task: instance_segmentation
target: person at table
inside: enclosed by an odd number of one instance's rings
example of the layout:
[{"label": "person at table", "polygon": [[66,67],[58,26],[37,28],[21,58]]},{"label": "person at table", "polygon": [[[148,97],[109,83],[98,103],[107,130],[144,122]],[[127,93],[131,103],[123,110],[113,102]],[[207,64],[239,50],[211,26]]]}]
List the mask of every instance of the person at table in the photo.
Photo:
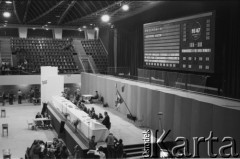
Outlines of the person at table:
[{"label": "person at table", "polygon": [[100,112],[99,114],[99,118],[100,120],[103,119],[103,116]]},{"label": "person at table", "polygon": [[94,91],[96,92],[95,96],[91,97],[89,100],[90,103],[94,102],[93,101],[93,99],[98,99],[99,97],[98,91]]},{"label": "person at table", "polygon": [[94,112],[90,113],[91,115],[89,116],[93,119],[99,120],[98,119],[98,115],[93,111]]},{"label": "person at table", "polygon": [[42,118],[42,116],[39,111],[35,117],[36,118]]},{"label": "person at table", "polygon": [[101,145],[98,149],[96,154],[95,155],[99,156],[100,159],[106,159],[106,154],[105,156],[104,150],[102,146]]},{"label": "person at table", "polygon": [[59,157],[62,159],[67,159],[69,155],[69,153],[67,149],[66,145],[63,145],[61,150],[60,153]]},{"label": "person at table", "polygon": [[74,100],[73,102],[76,106],[80,100],[81,94],[79,89],[77,89],[77,91],[75,93]]},{"label": "person at table", "polygon": [[92,136],[90,141],[89,142],[89,150],[96,150],[96,147],[97,143],[95,141],[95,136]]},{"label": "person at table", "polygon": [[104,116],[105,116],[102,122],[103,126],[104,125],[109,129],[110,129],[111,123],[110,122],[110,118],[107,112],[104,112]]}]

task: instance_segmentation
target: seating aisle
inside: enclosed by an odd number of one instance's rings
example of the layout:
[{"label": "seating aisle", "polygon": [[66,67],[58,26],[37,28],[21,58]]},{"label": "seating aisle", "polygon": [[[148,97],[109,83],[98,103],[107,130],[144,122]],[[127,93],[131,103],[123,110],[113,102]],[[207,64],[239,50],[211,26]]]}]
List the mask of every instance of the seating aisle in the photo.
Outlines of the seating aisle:
[{"label": "seating aisle", "polygon": [[[6,112],[6,118],[0,118],[1,131],[0,142],[0,158],[2,158],[3,154],[3,149],[10,149],[12,155],[11,158],[24,158],[24,157],[27,147],[30,147],[34,140],[37,139],[45,141],[52,141],[53,137],[57,137],[57,133],[53,130],[46,130],[38,129],[37,131],[35,130],[28,129],[28,126],[27,121],[32,122],[37,112],[41,112],[41,106],[37,105],[34,106],[33,104],[29,103],[25,103],[21,105],[17,104],[13,105],[10,105],[0,106],[0,109],[5,108]],[[2,134],[2,124],[4,123],[8,123],[8,136],[6,136],[6,131],[3,137]]]}]

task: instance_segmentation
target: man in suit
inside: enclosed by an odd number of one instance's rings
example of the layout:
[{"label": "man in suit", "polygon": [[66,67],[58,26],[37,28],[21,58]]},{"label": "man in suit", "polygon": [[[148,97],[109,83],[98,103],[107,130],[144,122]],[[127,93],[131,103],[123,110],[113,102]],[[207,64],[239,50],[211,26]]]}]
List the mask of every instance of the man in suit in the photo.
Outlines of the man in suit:
[{"label": "man in suit", "polygon": [[111,125],[110,121],[110,117],[109,117],[107,112],[104,112],[104,116],[105,116],[102,122],[103,126],[104,124],[109,130]]}]

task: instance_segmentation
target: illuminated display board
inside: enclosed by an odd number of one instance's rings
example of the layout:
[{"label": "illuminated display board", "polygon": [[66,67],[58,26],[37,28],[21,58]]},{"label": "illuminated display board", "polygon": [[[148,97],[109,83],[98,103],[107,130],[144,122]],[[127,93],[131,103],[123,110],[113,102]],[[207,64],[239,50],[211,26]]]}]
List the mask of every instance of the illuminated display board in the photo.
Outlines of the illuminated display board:
[{"label": "illuminated display board", "polygon": [[162,68],[167,69],[187,71],[214,73],[214,66],[215,24],[215,19],[214,12],[207,12],[209,13],[200,14],[182,18],[166,21],[162,21],[144,24],[144,66],[152,68]]}]

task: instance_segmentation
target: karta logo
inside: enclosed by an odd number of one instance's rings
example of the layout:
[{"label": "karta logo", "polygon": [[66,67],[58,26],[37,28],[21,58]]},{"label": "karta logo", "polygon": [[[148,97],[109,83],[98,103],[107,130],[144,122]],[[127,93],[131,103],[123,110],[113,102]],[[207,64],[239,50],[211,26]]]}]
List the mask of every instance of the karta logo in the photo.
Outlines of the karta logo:
[{"label": "karta logo", "polygon": [[[163,130],[159,137],[158,132],[158,130],[155,131],[155,135],[151,130],[146,130],[143,132],[144,136],[143,138],[144,142],[144,146],[143,157],[147,158],[154,157],[159,157],[163,158],[166,157],[189,158],[193,158],[200,157],[199,151],[200,149],[200,144],[204,144],[205,142],[205,149],[202,150],[206,151],[207,157],[215,158],[218,157],[222,157],[226,158],[233,157],[238,157],[239,155],[236,150],[237,150],[236,143],[235,139],[229,136],[223,137],[221,141],[218,137],[214,137],[212,131],[210,131],[208,137],[192,137],[191,141],[192,145],[190,145],[189,139],[186,138],[181,136],[175,138],[175,140],[171,141],[165,141],[167,137],[170,133],[170,130],[167,131]],[[192,151],[191,153],[189,147],[192,146]],[[213,149],[213,148],[215,148],[215,153]],[[215,143],[218,142],[218,144]]]}]

